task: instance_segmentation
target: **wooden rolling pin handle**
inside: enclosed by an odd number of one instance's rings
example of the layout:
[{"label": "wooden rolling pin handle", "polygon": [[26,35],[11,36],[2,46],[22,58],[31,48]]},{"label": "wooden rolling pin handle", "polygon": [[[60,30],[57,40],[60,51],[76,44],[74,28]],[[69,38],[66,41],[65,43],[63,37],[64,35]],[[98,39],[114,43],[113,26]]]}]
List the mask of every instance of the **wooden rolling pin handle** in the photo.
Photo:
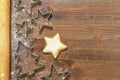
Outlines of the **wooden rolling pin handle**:
[{"label": "wooden rolling pin handle", "polygon": [[9,80],[9,76],[10,72],[9,73],[10,67],[10,39],[9,41],[10,37],[10,0],[0,0],[0,80]]}]

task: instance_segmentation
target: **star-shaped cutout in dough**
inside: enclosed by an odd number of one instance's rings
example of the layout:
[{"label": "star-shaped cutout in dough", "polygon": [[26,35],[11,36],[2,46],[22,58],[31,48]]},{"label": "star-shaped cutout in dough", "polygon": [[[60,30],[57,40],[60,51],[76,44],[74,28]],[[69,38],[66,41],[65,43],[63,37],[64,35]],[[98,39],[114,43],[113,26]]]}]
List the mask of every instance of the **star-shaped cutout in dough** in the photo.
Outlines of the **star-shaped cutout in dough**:
[{"label": "star-shaped cutout in dough", "polygon": [[46,53],[51,53],[52,54],[54,58],[58,58],[57,57],[61,51],[67,48],[67,47],[60,39],[60,34],[59,33],[57,34],[53,37],[49,38],[50,37],[45,37],[46,46],[44,47],[43,52]]},{"label": "star-shaped cutout in dough", "polygon": [[44,28],[52,29],[52,23],[50,21],[52,17],[52,8],[48,7],[45,7],[37,11],[37,16],[32,18],[31,20],[33,24],[37,24],[39,33],[41,34],[42,33]]},{"label": "star-shaped cutout in dough", "polygon": [[[58,72],[58,69],[57,71],[54,65],[55,64],[51,64],[50,67],[50,73],[46,75],[41,75],[36,79],[39,80],[68,80],[69,75],[69,71],[65,69],[63,69],[63,70]],[[57,73],[57,77],[56,75]]]}]

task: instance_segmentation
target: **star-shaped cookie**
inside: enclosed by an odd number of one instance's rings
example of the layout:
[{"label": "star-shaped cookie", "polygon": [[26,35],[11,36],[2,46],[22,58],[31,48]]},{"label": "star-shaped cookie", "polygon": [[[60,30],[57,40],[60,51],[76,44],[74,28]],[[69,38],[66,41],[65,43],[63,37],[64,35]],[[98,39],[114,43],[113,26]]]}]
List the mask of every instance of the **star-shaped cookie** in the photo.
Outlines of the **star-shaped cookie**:
[{"label": "star-shaped cookie", "polygon": [[44,47],[43,52],[46,53],[51,53],[52,54],[54,58],[58,58],[57,57],[61,51],[67,48],[67,47],[60,39],[60,34],[59,33],[57,34],[53,37],[49,38],[51,37],[45,37],[46,46]]}]

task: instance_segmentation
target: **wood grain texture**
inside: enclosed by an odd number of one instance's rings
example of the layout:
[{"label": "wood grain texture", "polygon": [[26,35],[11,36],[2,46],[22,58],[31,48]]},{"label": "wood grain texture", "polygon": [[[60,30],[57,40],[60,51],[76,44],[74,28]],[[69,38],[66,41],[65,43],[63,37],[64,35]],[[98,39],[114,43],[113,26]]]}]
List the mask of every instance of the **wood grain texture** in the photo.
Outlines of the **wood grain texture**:
[{"label": "wood grain texture", "polygon": [[[64,42],[68,45],[68,49],[60,54],[58,61],[64,60],[66,62],[70,65],[71,74],[70,80],[120,80],[120,0],[71,0],[42,0],[44,5],[47,6],[45,5],[52,7],[54,12],[52,20],[53,26],[53,31],[45,29],[41,35],[41,39],[44,36],[51,36],[57,33],[60,33],[63,41]],[[52,59],[50,55],[45,56],[47,57],[42,58],[45,59],[47,58]]]},{"label": "wood grain texture", "polygon": [[[47,29],[45,28],[41,34],[42,35],[30,35],[32,36],[41,38],[35,42],[34,47],[34,51],[36,51],[40,50],[39,55],[40,53],[40,60],[41,60],[45,63],[46,67],[44,71],[42,73],[44,74],[49,73],[50,67],[50,63],[54,63],[57,68],[58,71],[60,67],[60,66],[66,68],[70,70],[70,76],[69,80],[120,80],[120,0],[41,0],[42,2],[42,7],[47,6],[48,6],[52,7],[53,11],[53,16],[51,21],[53,24],[53,30]],[[42,51],[45,45],[44,38],[44,36],[52,36],[56,34],[56,33],[60,33],[61,37],[61,39],[68,47],[68,49],[60,53],[59,58],[55,59],[50,55],[44,54]],[[23,13],[21,18],[15,20],[18,21],[22,21],[20,20],[26,18],[24,13]],[[15,41],[13,39],[12,46],[16,47]],[[14,23],[13,25],[12,23],[12,28],[15,27]],[[25,4],[27,4],[27,0],[26,0]],[[24,54],[22,57],[24,58]],[[30,80],[34,80],[36,79],[32,79]]]}]

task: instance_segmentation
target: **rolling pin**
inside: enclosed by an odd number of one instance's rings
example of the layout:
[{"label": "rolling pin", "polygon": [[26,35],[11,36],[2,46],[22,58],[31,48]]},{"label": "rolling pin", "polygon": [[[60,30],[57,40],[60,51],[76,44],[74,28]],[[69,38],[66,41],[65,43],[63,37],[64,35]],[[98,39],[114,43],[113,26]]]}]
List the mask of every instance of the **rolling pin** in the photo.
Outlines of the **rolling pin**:
[{"label": "rolling pin", "polygon": [[0,0],[0,80],[9,80],[9,74],[10,72],[9,73],[10,67],[10,36],[9,38],[10,34],[10,0]]}]

